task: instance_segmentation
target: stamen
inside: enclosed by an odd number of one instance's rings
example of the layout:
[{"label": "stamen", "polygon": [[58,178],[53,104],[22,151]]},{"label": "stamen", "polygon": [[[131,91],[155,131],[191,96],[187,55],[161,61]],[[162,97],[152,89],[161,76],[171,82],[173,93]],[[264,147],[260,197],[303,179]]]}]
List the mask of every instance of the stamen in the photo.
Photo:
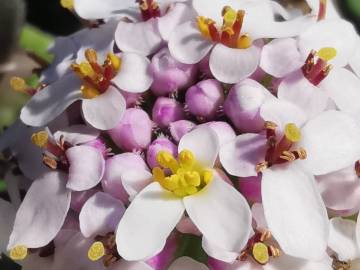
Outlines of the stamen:
[{"label": "stamen", "polygon": [[92,261],[96,261],[101,259],[105,254],[105,248],[102,242],[98,241],[93,243],[88,251],[88,258]]},{"label": "stamen", "polygon": [[97,63],[98,60],[97,53],[94,49],[89,48],[87,49],[86,49],[85,53],[85,57],[89,63]]},{"label": "stamen", "polygon": [[317,52],[318,57],[325,61],[329,61],[335,58],[337,54],[337,50],[331,47],[325,47],[321,49],[320,49],[318,53]]},{"label": "stamen", "polygon": [[281,252],[280,249],[277,248],[271,245],[269,247],[269,255],[272,257],[276,257],[274,258],[279,257],[281,256]]},{"label": "stamen", "polygon": [[260,242],[256,243],[255,243],[252,250],[252,255],[253,257],[259,264],[264,265],[268,262],[270,257],[269,254],[268,248],[264,243]]},{"label": "stamen", "polygon": [[42,131],[32,134],[31,139],[32,143],[37,146],[41,148],[42,148],[46,147],[48,143],[48,139],[49,137],[47,132],[45,131]]},{"label": "stamen", "polygon": [[10,254],[9,254],[11,259],[16,261],[20,260],[24,260],[27,256],[28,254],[28,250],[26,246],[22,245],[19,245],[10,250]]},{"label": "stamen", "polygon": [[252,46],[252,42],[251,38],[247,35],[242,35],[237,41],[237,48],[242,49],[246,49]]},{"label": "stamen", "polygon": [[82,93],[82,96],[86,99],[92,99],[100,95],[101,93],[96,89],[91,87],[85,86],[87,85],[82,85],[80,89]]},{"label": "stamen", "polygon": [[74,0],[60,0],[60,3],[62,7],[67,9],[72,10],[74,9]]},{"label": "stamen", "polygon": [[292,123],[290,123],[285,126],[285,130],[284,133],[286,137],[290,142],[295,143],[300,141],[301,139],[301,132],[299,128],[294,124]]},{"label": "stamen", "polygon": [[320,21],[324,19],[325,19],[326,15],[327,5],[327,0],[319,0],[319,8],[317,20]]},{"label": "stamen", "polygon": [[157,2],[153,0],[140,0],[139,3],[139,7],[143,20],[146,21],[152,18],[160,17],[161,16],[161,12],[159,6]]},{"label": "stamen", "polygon": [[355,165],[355,171],[358,177],[360,178],[360,160],[356,162]]},{"label": "stamen", "polygon": [[260,163],[256,165],[255,170],[258,174],[259,173],[263,171],[269,167],[269,163],[266,161],[262,162],[260,162]]}]

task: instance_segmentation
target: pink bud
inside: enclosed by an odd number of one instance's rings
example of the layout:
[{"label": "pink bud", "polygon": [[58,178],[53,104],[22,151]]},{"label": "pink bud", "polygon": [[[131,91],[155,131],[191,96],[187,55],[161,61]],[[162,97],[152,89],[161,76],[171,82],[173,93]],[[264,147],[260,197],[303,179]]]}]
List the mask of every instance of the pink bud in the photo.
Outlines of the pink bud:
[{"label": "pink bud", "polygon": [[262,201],[261,196],[261,176],[254,176],[256,177],[251,177],[239,178],[239,184],[238,188],[240,192],[248,201],[253,202],[260,202]]},{"label": "pink bud", "polygon": [[182,137],[187,133],[191,131],[191,130],[197,125],[192,122],[187,120],[181,120],[174,122],[170,123],[169,127],[172,138],[177,142],[179,142]]},{"label": "pink bud", "polygon": [[156,160],[156,157],[159,151],[164,151],[162,150],[169,151],[172,155],[176,156],[177,154],[177,146],[168,139],[169,138],[163,137],[159,137],[150,144],[147,151],[147,162],[150,168],[154,168],[154,167],[158,166],[158,164]]},{"label": "pink bud", "polygon": [[99,191],[99,189],[95,188],[92,189],[84,191],[73,191],[71,194],[71,203],[70,205],[71,209],[72,209],[77,212],[80,212],[82,207],[89,198]]},{"label": "pink bud", "polygon": [[125,99],[126,101],[126,107],[129,108],[139,104],[142,100],[142,93],[132,93],[124,91],[120,91]]},{"label": "pink bud", "polygon": [[184,88],[193,83],[197,70],[196,65],[190,65],[181,63],[174,59],[166,47],[153,56],[151,66],[154,81],[151,87],[153,93],[158,96],[167,95],[180,89]]},{"label": "pink bud", "polygon": [[108,149],[105,143],[101,138],[97,138],[97,139],[87,142],[83,145],[87,145],[92,147],[96,149],[101,152],[104,158],[106,159],[108,156]]},{"label": "pink bud", "polygon": [[175,100],[170,98],[160,97],[156,100],[152,112],[152,118],[155,123],[159,125],[159,127],[163,128],[169,126],[169,124],[175,121],[181,120],[185,118],[183,106]]},{"label": "pink bud", "polygon": [[240,83],[236,84],[230,91],[225,101],[224,106],[224,112],[230,119],[236,128],[243,132],[259,132],[264,127],[264,122],[260,115],[260,108],[266,99],[272,94],[260,84],[255,81],[250,79],[246,79]]},{"label": "pink bud", "polygon": [[151,120],[146,112],[140,109],[135,108],[127,109],[122,119],[118,125],[113,129],[108,132],[110,136],[116,145],[126,151],[142,150],[146,148],[150,144],[151,140],[152,130],[153,125]]},{"label": "pink bud", "polygon": [[223,90],[219,82],[213,79],[212,79],[202,81],[188,89],[186,96],[186,103],[190,112],[194,115],[198,117],[203,118],[207,120],[212,119],[216,114],[220,107],[224,101],[224,97]]}]

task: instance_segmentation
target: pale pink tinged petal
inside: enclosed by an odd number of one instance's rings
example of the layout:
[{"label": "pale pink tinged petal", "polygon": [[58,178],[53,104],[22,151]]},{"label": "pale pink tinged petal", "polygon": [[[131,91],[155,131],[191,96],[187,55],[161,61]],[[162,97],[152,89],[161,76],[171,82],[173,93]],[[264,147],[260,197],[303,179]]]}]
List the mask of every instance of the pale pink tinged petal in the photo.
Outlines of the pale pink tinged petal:
[{"label": "pale pink tinged petal", "polygon": [[283,131],[285,127],[288,123],[293,123],[300,127],[306,122],[307,117],[305,111],[301,108],[285,100],[278,99],[274,99],[268,101],[263,104],[260,110],[260,114],[265,121],[270,121],[274,123],[278,126],[278,131]]},{"label": "pale pink tinged petal", "polygon": [[89,124],[98,129],[103,130],[108,130],[114,128],[118,124],[122,117],[125,111],[126,107],[126,102],[124,98],[118,90],[115,87],[111,86],[106,91],[106,92],[92,99],[84,99],[82,102],[82,111],[85,119]]},{"label": "pale pink tinged petal", "polygon": [[180,257],[174,261],[168,269],[169,270],[185,270],[183,269],[190,270],[208,270],[208,267],[205,265],[189,257]]},{"label": "pale pink tinged petal", "polygon": [[263,266],[257,264],[250,261],[244,261],[246,262],[240,261],[236,261],[230,268],[230,270],[264,270]]},{"label": "pale pink tinged petal", "polygon": [[330,72],[326,79],[321,82],[320,86],[329,96],[335,103],[338,108],[342,111],[348,113],[353,116],[360,121],[360,105],[353,101],[360,99],[360,88],[359,90],[360,82],[360,78],[347,69],[341,68],[333,68]]},{"label": "pale pink tinged petal", "polygon": [[105,161],[103,157],[101,152],[90,146],[83,146],[77,146],[69,148],[66,152],[66,156],[69,162],[69,172],[68,181],[66,187],[72,190],[76,191],[80,191],[87,190],[97,185],[101,180],[103,176],[105,168]]},{"label": "pale pink tinged petal", "polygon": [[268,264],[264,266],[264,270],[287,270],[291,269],[302,270],[333,270],[332,265],[332,259],[327,255],[323,258],[322,259],[317,261],[300,259],[284,254],[274,260],[270,260]]},{"label": "pale pink tinged petal", "polygon": [[170,264],[174,259],[175,258],[179,243],[179,235],[174,231],[175,232],[171,233],[167,240],[166,244],[162,251],[153,257],[147,260],[146,259],[146,263],[152,267],[151,269],[162,270],[168,269],[168,268]]},{"label": "pale pink tinged petal", "polygon": [[341,19],[331,19],[327,20],[323,20],[317,23],[310,27],[305,31],[298,37],[298,45],[304,60],[312,50],[319,50],[324,47],[332,47],[336,49],[337,53],[336,57],[329,62],[338,67],[342,67],[348,64],[349,60],[353,57],[356,49],[357,43],[357,35],[353,25],[351,23]]},{"label": "pale pink tinged petal", "polygon": [[82,18],[89,20],[102,19],[106,19],[115,16],[119,13],[124,12],[132,8],[136,7],[137,3],[133,0],[120,0],[122,1],[114,0],[74,0],[74,4],[75,12]]},{"label": "pale pink tinged petal", "polygon": [[262,197],[265,217],[270,230],[284,252],[289,255],[306,259],[319,260],[325,255],[327,244],[329,229],[328,219],[326,209],[319,193],[316,187],[314,177],[304,172],[294,164],[275,166],[264,171],[262,179]]},{"label": "pale pink tinged petal", "polygon": [[221,147],[219,154],[220,161],[225,170],[230,174],[236,176],[244,177],[251,176],[258,176],[255,168],[258,163],[264,161],[266,150],[267,149],[266,142],[266,137],[262,135],[249,133],[240,135],[233,141]]},{"label": "pale pink tinged petal", "polygon": [[261,51],[260,47],[255,44],[247,49],[240,49],[230,48],[221,44],[217,44],[211,52],[209,66],[210,64],[210,69],[215,78],[220,81],[226,83],[237,83],[254,73],[259,63]]},{"label": "pale pink tinged petal", "polygon": [[189,64],[194,64],[200,62],[210,51],[213,46],[213,43],[202,35],[194,22],[187,22],[182,24],[175,28],[173,32],[170,37],[168,45],[171,54],[174,58],[182,63]]},{"label": "pale pink tinged petal", "polygon": [[251,209],[252,212],[252,216],[256,223],[256,229],[261,231],[269,229],[268,228],[268,227],[265,216],[264,211],[263,205],[260,203],[254,203]]},{"label": "pale pink tinged petal", "polygon": [[30,248],[37,248],[45,246],[56,236],[64,222],[67,213],[70,205],[71,195],[70,191],[65,188],[67,175],[59,172],[51,172],[45,174],[40,178],[33,182],[24,199],[17,213],[14,226],[8,246],[8,250],[18,245],[24,245]]},{"label": "pale pink tinged petal", "polygon": [[158,183],[154,182],[141,191],[135,198],[127,209],[117,228],[116,237],[117,249],[120,256],[127,260],[142,260],[147,259],[155,255],[162,250],[165,245],[167,238],[176,225],[180,220],[184,212],[184,206],[182,200],[176,197],[171,193],[164,190]]},{"label": "pale pink tinged petal", "polygon": [[[143,183],[143,181],[137,182],[139,178],[135,179],[130,179],[126,177],[126,171],[133,171],[146,172],[150,172],[146,164],[142,158],[138,155],[134,153],[123,153],[110,158],[106,160],[106,166],[105,173],[102,180],[102,186],[105,192],[122,201],[127,204],[129,195],[124,188],[123,181],[126,180],[127,184],[127,188],[132,187],[132,186],[137,187]],[[141,177],[140,180],[144,180]],[[133,182],[129,181],[133,180]]]},{"label": "pale pink tinged petal", "polygon": [[20,119],[26,124],[32,126],[43,126],[50,122],[58,116],[71,104],[77,100],[81,98],[80,86],[81,84],[79,79],[73,74],[69,74],[64,77],[60,80],[53,83],[43,89],[33,96],[28,102],[21,110]]},{"label": "pale pink tinged petal", "polygon": [[360,135],[360,128],[357,122],[347,114],[337,111],[327,111],[322,113],[317,117],[309,121],[301,130],[302,135],[302,139],[298,145],[302,147],[307,151],[307,157],[305,160],[299,161],[299,165],[303,166],[309,171],[316,175],[320,175],[325,174],[339,170],[354,164],[360,157],[360,143],[359,139]]},{"label": "pale pink tinged petal", "polygon": [[137,262],[131,262],[120,259],[119,261],[111,265],[108,269],[109,270],[154,270],[154,269],[144,262],[141,261]]},{"label": "pale pink tinged petal", "polygon": [[131,201],[142,189],[143,189],[153,181],[152,177],[153,177],[151,172],[147,170],[126,170],[122,175],[122,183],[124,187],[124,188],[129,195]]},{"label": "pale pink tinged petal", "polygon": [[215,243],[221,249],[233,252],[238,252],[247,244],[251,229],[251,214],[249,206],[247,202],[241,194],[234,188],[222,180],[214,170],[214,178],[204,189],[194,195],[188,196],[183,199],[186,210],[189,216],[210,243]]},{"label": "pale pink tinged petal", "polygon": [[301,58],[300,52],[298,51],[297,46],[296,40],[291,38],[287,38],[283,39],[275,39],[265,45],[262,50],[261,55],[260,67],[267,73],[278,78],[281,78],[294,71],[300,68],[304,63]]},{"label": "pale pink tinged petal", "polygon": [[193,222],[189,217],[184,216],[178,224],[177,223],[176,229],[180,232],[184,234],[191,234],[199,236],[203,235],[201,233]]},{"label": "pale pink tinged petal", "polygon": [[202,247],[206,253],[208,255],[212,258],[214,258],[223,262],[229,263],[233,263],[239,255],[240,252],[236,252],[228,251],[218,247],[216,244],[212,243],[205,237],[203,237],[202,240]]},{"label": "pale pink tinged petal", "polygon": [[358,215],[356,229],[356,237],[359,249],[360,247],[360,215]]},{"label": "pale pink tinged petal", "polygon": [[179,143],[178,150],[179,154],[182,150],[188,150],[192,152],[197,160],[203,165],[212,168],[218,155],[219,151],[219,141],[217,136],[215,132],[211,128],[207,127],[202,127],[194,130],[184,135],[181,139]]},{"label": "pale pink tinged petal", "polygon": [[190,8],[188,4],[182,3],[177,3],[172,7],[170,7],[169,11],[163,16],[158,19],[158,25],[159,31],[162,37],[165,41],[168,41],[169,37],[176,27],[177,26],[190,20],[195,19],[196,15],[194,11]]},{"label": "pale pink tinged petal", "polygon": [[341,261],[346,261],[353,260],[359,256],[360,252],[356,239],[356,222],[352,220],[349,220],[338,217],[330,219],[330,229],[329,242],[328,247],[335,251]]},{"label": "pale pink tinged petal", "polygon": [[0,253],[6,252],[6,248],[8,244],[9,240],[9,236],[11,232],[12,231],[16,213],[16,208],[11,203],[0,198],[0,213],[1,217],[0,222]]},{"label": "pale pink tinged petal", "polygon": [[87,239],[83,237],[81,233],[79,232],[72,237],[62,248],[56,250],[54,257],[54,263],[51,270],[62,270],[66,269],[77,270],[106,270],[101,260],[95,262],[88,259],[88,251],[94,241],[91,237]]},{"label": "pale pink tinged petal", "polygon": [[121,67],[118,73],[112,80],[119,88],[125,91],[133,93],[140,93],[144,92],[149,89],[153,81],[149,67],[150,63],[149,59],[143,56],[137,54],[131,53],[123,53],[120,58],[121,58]]},{"label": "pale pink tinged petal", "polygon": [[312,84],[303,76],[302,71],[298,71],[289,75],[283,80],[281,82],[278,88],[278,98],[292,103],[296,105],[302,109],[307,108],[304,111],[307,115],[309,119],[313,118],[326,109],[328,102],[328,96],[321,88],[317,87]]},{"label": "pale pink tinged petal", "polygon": [[214,121],[212,122],[208,122],[204,124],[197,126],[199,127],[206,126],[210,128],[217,134],[219,142],[220,147],[234,140],[235,140],[236,136],[235,132],[231,126],[226,122],[220,121]]},{"label": "pale pink tinged petal", "polygon": [[350,167],[331,173],[324,175],[317,176],[318,186],[325,204],[329,208],[336,211],[345,211],[353,209],[360,208],[360,182],[355,170],[353,163]]},{"label": "pale pink tinged petal", "polygon": [[96,139],[100,136],[100,132],[97,130],[91,127],[84,125],[74,125],[65,128],[54,133],[53,137],[58,143],[60,140],[61,136],[63,136],[64,140],[69,143],[73,145],[81,144],[86,143],[92,141]]},{"label": "pale pink tinged petal", "polygon": [[103,192],[98,192],[89,199],[84,205],[80,213],[79,217],[80,225],[80,229],[83,235],[87,238],[92,236],[101,235],[105,235],[106,233],[115,231],[118,224],[125,211],[125,207],[122,202]]},{"label": "pale pink tinged petal", "polygon": [[101,190],[97,187],[96,187],[89,190],[81,191],[73,191],[71,197],[71,201],[70,208],[76,212],[77,214],[80,213],[81,210],[86,201],[96,193],[100,191]]},{"label": "pale pink tinged petal", "polygon": [[121,51],[126,52],[137,53],[144,56],[149,55],[157,51],[160,47],[162,40],[159,31],[157,27],[157,19],[151,19],[144,22],[130,22],[120,21],[116,30],[115,34],[115,38],[116,44]]},{"label": "pale pink tinged petal", "polygon": [[51,84],[58,80],[62,78],[70,72],[71,72],[70,65],[74,62],[72,54],[65,59],[60,59],[62,60],[58,63],[54,62],[43,71],[42,72],[40,77],[40,81],[46,84]]},{"label": "pale pink tinged petal", "polygon": [[238,185],[238,189],[239,191],[248,201],[253,202],[261,202],[261,175],[259,174],[258,176],[244,177],[239,177]]},{"label": "pale pink tinged petal", "polygon": [[354,54],[350,59],[349,62],[349,64],[351,68],[358,77],[360,77],[360,38],[358,38],[356,49],[356,50]]}]

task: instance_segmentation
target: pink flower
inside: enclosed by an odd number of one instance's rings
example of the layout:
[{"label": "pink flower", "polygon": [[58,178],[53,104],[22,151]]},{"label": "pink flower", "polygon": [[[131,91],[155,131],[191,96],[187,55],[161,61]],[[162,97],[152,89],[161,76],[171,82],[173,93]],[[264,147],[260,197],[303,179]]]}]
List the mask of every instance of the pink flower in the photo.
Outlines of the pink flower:
[{"label": "pink flower", "polygon": [[171,98],[159,97],[156,101],[153,107],[152,112],[152,119],[159,127],[163,128],[167,127],[173,122],[184,119],[185,117],[183,106],[174,99]]}]

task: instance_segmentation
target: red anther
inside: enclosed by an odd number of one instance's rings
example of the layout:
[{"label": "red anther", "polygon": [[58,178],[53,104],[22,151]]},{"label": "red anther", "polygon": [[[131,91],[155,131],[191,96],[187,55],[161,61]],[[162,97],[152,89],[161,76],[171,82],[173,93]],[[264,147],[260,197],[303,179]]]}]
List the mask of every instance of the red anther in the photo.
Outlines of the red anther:
[{"label": "red anther", "polygon": [[220,42],[220,35],[218,29],[216,27],[215,23],[210,23],[208,26],[211,39],[215,42]]},{"label": "red anther", "polygon": [[115,72],[112,66],[110,65],[106,65],[104,69],[104,76],[106,80],[110,81],[114,76]]},{"label": "red anther", "polygon": [[355,170],[358,177],[360,177],[360,161],[357,161],[355,164]]},{"label": "red anther", "polygon": [[317,20],[319,21],[325,19],[326,15],[327,5],[327,0],[319,0],[319,8]]}]

